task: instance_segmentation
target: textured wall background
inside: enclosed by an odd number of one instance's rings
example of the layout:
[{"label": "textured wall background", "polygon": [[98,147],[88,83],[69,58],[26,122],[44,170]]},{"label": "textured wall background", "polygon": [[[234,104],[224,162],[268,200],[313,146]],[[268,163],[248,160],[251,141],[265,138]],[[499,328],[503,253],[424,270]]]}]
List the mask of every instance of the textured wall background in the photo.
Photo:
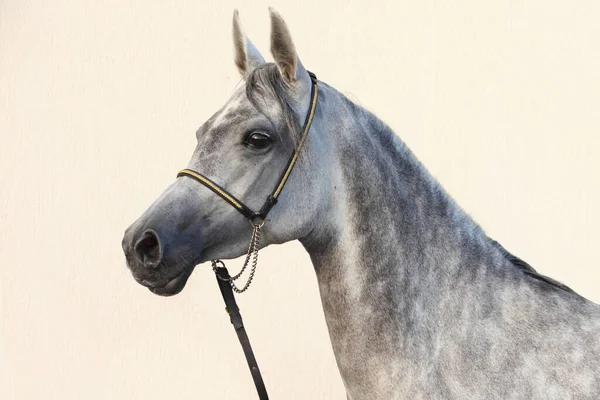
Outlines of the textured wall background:
[{"label": "textured wall background", "polygon": [[[4,0],[0,3],[0,292],[0,365],[3,399],[254,399],[253,385],[208,265],[197,268],[182,294],[165,300],[136,284],[125,267],[120,243],[124,229],[139,215],[186,164],[195,144],[194,130],[226,101],[239,79],[233,63],[230,24],[233,7],[238,7],[248,35],[268,55],[268,2],[256,0],[250,5],[228,1],[105,1],[99,2]],[[304,65],[388,122],[489,234],[542,272],[564,282],[596,302],[600,302],[600,207],[600,46],[600,3],[594,0],[571,2],[545,0],[489,2],[387,1],[308,1],[271,3],[286,18]],[[329,342],[312,267],[300,245],[293,243],[265,250],[253,288],[239,299],[267,385],[274,399],[345,399]]]}]

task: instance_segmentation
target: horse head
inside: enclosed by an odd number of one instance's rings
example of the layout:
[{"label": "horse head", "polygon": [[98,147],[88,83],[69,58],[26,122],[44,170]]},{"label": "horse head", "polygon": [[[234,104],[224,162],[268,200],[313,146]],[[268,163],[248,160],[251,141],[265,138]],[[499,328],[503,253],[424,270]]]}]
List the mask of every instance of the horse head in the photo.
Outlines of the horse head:
[{"label": "horse head", "polygon": [[275,62],[268,64],[242,30],[237,11],[233,15],[234,61],[243,79],[227,103],[196,131],[197,144],[186,169],[202,175],[209,184],[200,185],[188,175],[183,175],[174,181],[126,231],[122,243],[128,266],[137,281],[158,295],[173,295],[181,291],[196,265],[210,260],[235,258],[245,253],[256,221],[252,221],[210,190],[215,185],[225,189],[225,196],[243,200],[244,208],[259,210],[279,183],[293,153],[302,144],[303,149],[293,175],[278,198],[278,203],[268,215],[262,215],[264,226],[260,247],[302,238],[313,230],[320,211],[326,207],[325,201],[320,201],[324,188],[322,176],[326,170],[324,152],[326,147],[319,133],[318,111],[309,137],[304,141],[301,123],[311,108],[313,81],[298,57],[287,26],[278,13],[271,9],[271,52]]}]

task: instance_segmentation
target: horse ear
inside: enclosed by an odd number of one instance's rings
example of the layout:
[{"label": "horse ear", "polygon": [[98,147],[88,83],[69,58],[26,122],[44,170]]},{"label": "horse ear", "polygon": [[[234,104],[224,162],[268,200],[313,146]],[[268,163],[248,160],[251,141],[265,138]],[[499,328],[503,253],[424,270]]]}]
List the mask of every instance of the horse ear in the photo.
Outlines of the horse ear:
[{"label": "horse ear", "polygon": [[302,65],[297,55],[296,50],[289,31],[285,22],[279,14],[271,7],[269,9],[271,20],[271,52],[281,74],[289,84],[293,84],[298,80],[304,78],[308,78],[307,72]]},{"label": "horse ear", "polygon": [[266,62],[258,50],[248,38],[243,31],[239,18],[238,10],[235,10],[233,16],[233,29],[234,51],[235,53],[234,58],[236,66],[243,78],[260,65]]}]

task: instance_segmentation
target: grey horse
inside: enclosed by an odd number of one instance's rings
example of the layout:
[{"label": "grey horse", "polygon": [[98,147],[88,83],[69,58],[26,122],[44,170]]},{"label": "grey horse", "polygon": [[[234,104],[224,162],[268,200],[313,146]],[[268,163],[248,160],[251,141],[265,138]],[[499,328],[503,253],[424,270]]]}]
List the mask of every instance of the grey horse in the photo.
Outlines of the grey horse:
[{"label": "grey horse", "polygon": [[[327,84],[318,81],[319,96],[313,123],[296,165],[277,203],[264,222],[262,247],[298,239],[310,255],[315,270],[333,350],[349,399],[492,399],[600,399],[600,307],[561,284],[539,274],[488,237],[473,219],[462,210],[386,124]],[[285,21],[271,8],[271,50],[275,63],[267,63],[242,30],[236,11],[233,20],[235,63],[244,80],[227,103],[197,130],[197,146],[187,167],[206,175],[253,208],[258,209],[277,182],[298,139],[301,124],[309,108],[311,81],[298,57]],[[236,258],[245,253],[253,228],[243,216],[204,186],[185,176],[175,180],[125,233],[122,245],[130,270],[137,281],[158,295],[173,295],[181,291],[196,265],[210,260]]]}]

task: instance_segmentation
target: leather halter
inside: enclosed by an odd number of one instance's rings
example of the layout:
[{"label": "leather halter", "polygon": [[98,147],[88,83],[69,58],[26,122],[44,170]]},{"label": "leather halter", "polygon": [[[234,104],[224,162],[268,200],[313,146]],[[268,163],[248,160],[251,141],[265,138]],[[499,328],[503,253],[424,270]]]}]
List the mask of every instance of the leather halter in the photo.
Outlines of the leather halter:
[{"label": "leather halter", "polygon": [[[190,169],[183,169],[177,174],[178,178],[184,176],[194,179],[218,195],[247,218],[253,226],[254,230],[251,246],[256,238],[256,233],[264,223],[267,215],[275,204],[291,173],[308,134],[315,112],[318,96],[317,76],[308,70],[311,81],[311,98],[310,107],[305,119],[300,140],[281,175],[278,183],[259,211],[254,211],[233,195],[213,181],[200,173]],[[268,395],[259,369],[251,347],[233,291],[234,286],[232,278],[223,263],[218,260],[213,262],[213,267],[221,293],[225,302],[226,310],[235,329],[244,352],[260,400],[268,400]],[[251,281],[249,281],[245,288],[238,292],[244,291]],[[215,268],[218,262],[221,266]],[[249,252],[246,264],[250,256]]]}]

